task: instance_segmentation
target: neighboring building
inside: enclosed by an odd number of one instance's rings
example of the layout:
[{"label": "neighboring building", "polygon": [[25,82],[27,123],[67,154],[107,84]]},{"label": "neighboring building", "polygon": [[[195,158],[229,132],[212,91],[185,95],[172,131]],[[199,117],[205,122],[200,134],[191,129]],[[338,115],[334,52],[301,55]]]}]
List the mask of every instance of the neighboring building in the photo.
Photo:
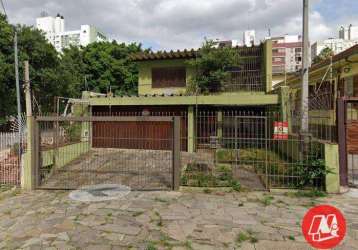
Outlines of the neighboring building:
[{"label": "neighboring building", "polygon": [[[334,140],[337,136],[336,128],[337,114],[336,99],[341,97],[348,98],[358,98],[358,65],[354,63],[358,57],[358,44],[351,48],[340,53],[332,57],[332,78],[331,80],[330,67],[331,64],[330,59],[312,65],[309,71],[309,107],[312,124],[310,126],[315,131],[310,131],[320,139],[327,140]],[[301,98],[301,84],[302,78],[298,75],[291,75],[285,82],[283,81],[274,87],[276,90],[282,87],[288,87],[287,98],[288,102],[286,109],[292,112],[300,112]],[[355,137],[358,142],[358,131]],[[325,122],[323,127],[321,122]],[[357,145],[357,154],[358,152],[358,143]]]},{"label": "neighboring building", "polygon": [[266,38],[266,40],[269,39],[272,41],[272,65],[273,85],[274,85],[283,80],[287,74],[293,73],[299,71],[302,67],[302,41],[301,36],[297,35],[285,35],[285,36]]},{"label": "neighboring building", "polygon": [[[88,102],[94,115],[98,113],[110,115],[124,115],[133,114],[157,116],[174,115],[182,117],[182,150],[192,152],[197,148],[202,148],[209,143],[210,136],[220,135],[222,131],[215,124],[217,114],[217,119],[222,119],[223,112],[236,112],[250,110],[257,112],[264,112],[278,107],[278,95],[270,93],[272,89],[271,68],[271,40],[259,45],[250,47],[236,47],[239,53],[244,56],[240,70],[231,72],[227,81],[217,86],[217,82],[213,82],[209,93],[197,94],[189,92],[191,79],[197,74],[197,69],[186,62],[195,59],[198,55],[197,51],[193,50],[147,53],[140,53],[132,56],[133,60],[137,62],[139,71],[138,96],[114,96],[110,94],[105,97],[89,97]],[[208,112],[215,117],[205,117],[207,124],[204,120],[196,119],[196,125],[194,118],[196,112]]]},{"label": "neighboring building", "polygon": [[339,30],[339,37],[340,39],[349,40],[354,40],[358,39],[358,26],[354,26],[351,24],[347,27],[341,26]]},{"label": "neighboring building", "polygon": [[352,47],[357,44],[358,44],[358,26],[349,25],[348,27],[341,26],[339,30],[339,38],[330,38],[322,41],[318,41],[312,45],[311,50],[312,58],[318,56],[321,52],[323,50],[326,48],[330,48],[333,52],[335,55],[340,53]]},{"label": "neighboring building", "polygon": [[221,47],[219,48],[226,47],[235,47],[240,45],[238,41],[236,40],[217,40],[216,42],[215,40],[216,46],[217,47]]},{"label": "neighboring building", "polygon": [[358,44],[358,39],[356,40],[346,40],[339,38],[340,39],[335,38],[331,38],[323,41],[319,41],[313,44],[311,48],[311,51],[313,58],[319,55],[323,49],[324,50],[326,48],[330,48],[333,52],[334,54],[338,54],[352,47],[357,44]]},{"label": "neighboring building", "polygon": [[68,48],[70,45],[77,46],[86,46],[91,43],[96,42],[105,41],[107,40],[106,36],[95,27],[90,25],[81,25],[80,30],[66,31],[65,28],[65,21],[64,17],[59,14],[56,17],[48,16],[45,12],[42,16],[36,19],[36,27],[44,32],[47,40],[54,46],[57,51],[61,52],[64,48]]},{"label": "neighboring building", "polygon": [[255,30],[246,30],[245,32],[244,30],[243,38],[243,42],[244,46],[250,47],[256,44],[256,41]]},{"label": "neighboring building", "polygon": [[[343,183],[348,180],[349,185],[358,186],[358,89],[358,64],[356,63],[358,59],[358,45],[356,45],[332,57],[332,61],[328,59],[313,65],[309,71],[309,97],[308,101],[309,115],[309,131],[314,140],[332,143],[338,143],[339,151],[340,173],[343,178]],[[294,120],[290,114],[294,114],[301,111],[301,84],[302,80],[300,76],[290,76],[286,82],[282,82],[275,86],[275,91],[281,94],[281,101],[282,105],[285,110],[283,119],[288,121],[290,133],[298,133],[301,120]]]}]

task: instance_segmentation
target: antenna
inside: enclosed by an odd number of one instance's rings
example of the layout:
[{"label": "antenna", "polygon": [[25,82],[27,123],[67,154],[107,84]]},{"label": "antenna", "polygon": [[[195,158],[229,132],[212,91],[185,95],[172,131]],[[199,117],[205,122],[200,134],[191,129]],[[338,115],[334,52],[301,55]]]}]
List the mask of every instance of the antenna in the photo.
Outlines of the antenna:
[{"label": "antenna", "polygon": [[46,11],[42,11],[40,14],[41,17],[45,17],[49,16],[49,15]]}]

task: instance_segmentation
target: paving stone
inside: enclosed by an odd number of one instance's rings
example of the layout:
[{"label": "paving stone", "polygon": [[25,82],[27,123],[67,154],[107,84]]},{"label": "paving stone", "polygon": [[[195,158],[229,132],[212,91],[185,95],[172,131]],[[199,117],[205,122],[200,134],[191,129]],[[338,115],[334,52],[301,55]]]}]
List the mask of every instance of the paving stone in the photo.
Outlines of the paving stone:
[{"label": "paving stone", "polygon": [[116,224],[108,224],[106,225],[105,225],[97,227],[99,230],[112,233],[118,233],[128,235],[138,235],[141,230],[141,228],[137,226],[124,225]]},{"label": "paving stone", "polygon": [[42,244],[42,240],[39,238],[32,238],[28,240],[27,240],[23,246],[22,247],[22,248],[26,248],[32,246],[38,246]]},{"label": "paving stone", "polygon": [[[184,243],[190,240],[193,249],[308,249],[299,224],[308,208],[302,205],[310,203],[312,199],[290,197],[274,194],[274,204],[265,207],[258,199],[264,198],[264,193],[259,192],[247,193],[233,193],[220,195],[196,193],[160,192],[131,192],[125,199],[98,203],[82,203],[69,200],[67,192],[45,191],[36,191],[0,200],[0,249],[52,249],[109,249],[127,249],[131,247],[135,249],[145,249],[149,241],[172,243],[177,250],[185,249]],[[344,212],[347,222],[347,235],[344,242],[336,249],[358,249],[358,201],[342,195],[333,195],[322,199],[317,199],[317,202],[336,206]],[[240,232],[247,232],[251,230],[259,241],[255,244],[248,242],[242,242],[239,248],[235,243],[236,238]],[[162,225],[157,225],[158,217],[153,211],[158,211],[162,220]],[[283,200],[287,206],[276,206],[275,201]],[[295,236],[295,241],[288,240],[288,236]]]},{"label": "paving stone", "polygon": [[111,245],[101,245],[97,244],[95,245],[90,245],[86,247],[86,250],[111,250]]},{"label": "paving stone", "polygon": [[63,233],[59,233],[57,236],[57,239],[63,241],[69,241],[70,239],[70,238],[66,232],[61,232]]}]

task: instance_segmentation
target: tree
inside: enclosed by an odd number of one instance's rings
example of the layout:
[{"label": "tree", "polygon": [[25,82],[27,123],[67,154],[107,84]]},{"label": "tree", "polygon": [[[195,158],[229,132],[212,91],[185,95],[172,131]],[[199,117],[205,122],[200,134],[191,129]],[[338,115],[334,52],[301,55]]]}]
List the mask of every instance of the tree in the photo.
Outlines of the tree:
[{"label": "tree", "polygon": [[[88,91],[107,92],[110,87],[117,94],[137,94],[138,73],[137,65],[129,59],[130,54],[142,51],[141,45],[135,43],[127,45],[123,43],[119,44],[115,41],[109,42],[94,43],[82,48],[72,47],[64,50],[63,53],[58,53],[52,45],[48,43],[43,33],[32,27],[18,25],[16,27],[18,34],[19,65],[20,83],[23,78],[23,60],[29,60],[30,66],[30,76],[33,93],[42,112],[49,112],[53,111],[54,96],[60,96],[72,98],[80,98],[82,91],[86,89],[85,84],[85,79],[87,79],[88,85]],[[5,16],[0,14],[0,122],[10,115],[16,114],[16,93],[14,71],[14,57],[13,40],[15,27],[9,24]],[[24,99],[21,95],[22,106],[24,106]]]},{"label": "tree", "polygon": [[196,74],[189,85],[188,91],[191,92],[198,91],[202,93],[207,93],[214,89],[221,86],[221,85],[228,76],[229,75],[228,68],[238,66],[240,61],[237,49],[229,47],[216,48],[216,43],[211,40],[205,40],[201,48],[199,49],[197,58],[189,60],[188,64],[198,70],[197,71]]},{"label": "tree", "polygon": [[89,45],[83,49],[83,61],[85,65],[85,72],[88,76],[88,85],[91,90],[99,92],[105,92],[109,91],[109,88],[118,95],[125,94],[137,94],[138,76],[137,64],[130,60],[129,57],[132,53],[136,53],[142,51],[141,44],[134,43],[127,45],[123,43],[119,44],[115,41],[112,42],[108,42],[94,43]]},{"label": "tree", "polygon": [[329,58],[334,55],[334,53],[332,49],[328,47],[324,48],[319,54],[319,55],[314,58],[313,61],[314,64],[321,62]]}]

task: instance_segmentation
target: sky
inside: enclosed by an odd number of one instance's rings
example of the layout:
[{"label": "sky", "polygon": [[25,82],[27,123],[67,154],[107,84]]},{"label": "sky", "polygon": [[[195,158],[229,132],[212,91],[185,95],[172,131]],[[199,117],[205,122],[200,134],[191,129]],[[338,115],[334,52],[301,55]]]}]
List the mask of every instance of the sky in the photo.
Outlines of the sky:
[{"label": "sky", "polygon": [[[288,34],[302,34],[302,0],[99,0],[3,0],[11,23],[19,23],[29,25],[35,25],[35,20],[43,10],[54,17],[58,12],[65,17],[67,30],[78,29],[81,24],[92,24],[101,30],[111,39],[115,39],[120,42],[141,42],[145,48],[150,46],[153,50],[195,48],[199,47],[205,38],[225,40],[242,40],[244,30],[251,29],[256,30],[256,36],[258,40],[264,39],[268,34],[270,28],[272,36]],[[358,0],[310,0],[310,38],[311,42],[338,36],[338,29],[341,25],[358,24]]]}]

